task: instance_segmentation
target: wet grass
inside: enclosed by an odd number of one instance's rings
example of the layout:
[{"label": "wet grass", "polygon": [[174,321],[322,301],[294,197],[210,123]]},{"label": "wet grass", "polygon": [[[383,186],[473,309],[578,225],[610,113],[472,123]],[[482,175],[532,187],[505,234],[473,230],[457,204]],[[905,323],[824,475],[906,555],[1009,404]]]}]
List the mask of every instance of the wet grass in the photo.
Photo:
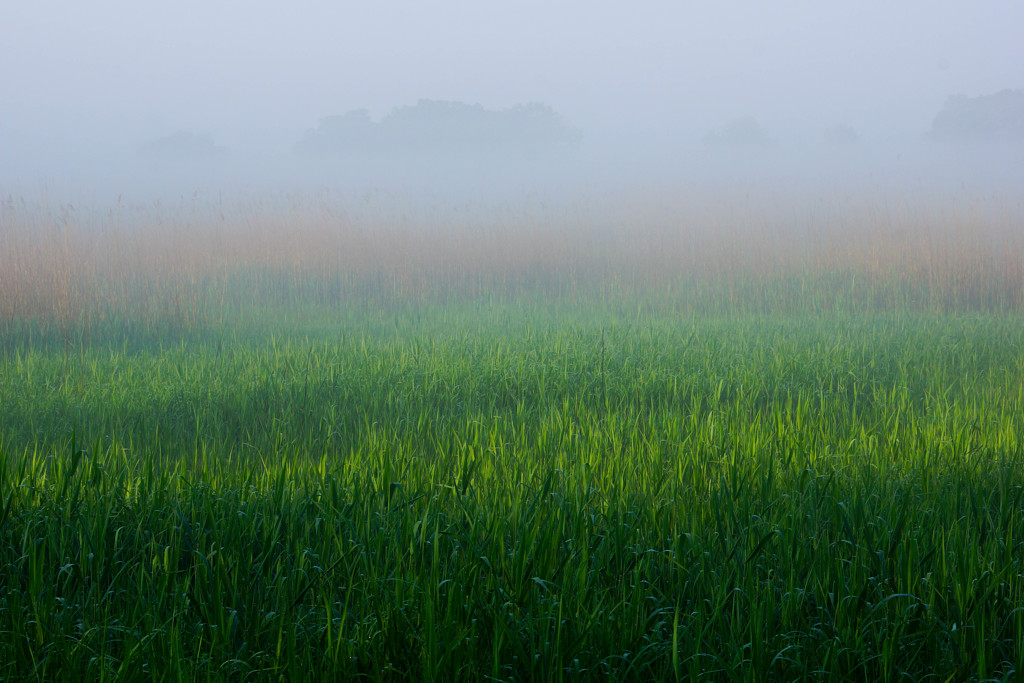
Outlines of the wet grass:
[{"label": "wet grass", "polygon": [[160,341],[12,347],[0,361],[0,678],[48,680],[302,680],[666,680],[704,677],[731,680],[932,680],[1012,678],[1024,661],[1024,461],[1024,320],[1010,312],[843,312],[784,315],[685,315],[666,307],[593,301],[589,303],[462,303],[381,310],[312,309],[298,318],[253,310],[223,328]]},{"label": "wet grass", "polygon": [[783,199],[673,194],[632,200],[408,211],[385,196],[340,206],[323,197],[254,198],[240,205],[89,209],[0,202],[0,680],[947,680],[1015,678],[1024,661],[1024,453],[1024,256],[1018,199],[939,198],[922,202],[857,197],[791,207]]}]

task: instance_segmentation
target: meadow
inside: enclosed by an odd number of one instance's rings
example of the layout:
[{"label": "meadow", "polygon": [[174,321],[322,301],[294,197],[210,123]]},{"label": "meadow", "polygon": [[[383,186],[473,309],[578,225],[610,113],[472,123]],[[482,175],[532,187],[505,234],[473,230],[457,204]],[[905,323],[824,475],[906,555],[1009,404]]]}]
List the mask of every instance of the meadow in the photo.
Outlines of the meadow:
[{"label": "meadow", "polygon": [[6,198],[0,214],[0,680],[1006,680],[1024,668],[1024,210],[1014,197],[957,195],[692,193],[659,191],[573,201],[538,198],[498,205],[408,205],[386,195],[195,198],[177,204],[91,208]]}]

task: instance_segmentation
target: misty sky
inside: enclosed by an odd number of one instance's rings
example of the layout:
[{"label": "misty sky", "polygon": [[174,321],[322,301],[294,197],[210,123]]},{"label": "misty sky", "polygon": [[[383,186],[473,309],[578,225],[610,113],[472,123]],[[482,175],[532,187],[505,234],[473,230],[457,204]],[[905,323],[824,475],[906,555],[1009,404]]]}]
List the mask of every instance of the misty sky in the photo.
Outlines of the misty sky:
[{"label": "misty sky", "polygon": [[183,129],[207,132],[227,148],[288,148],[322,117],[364,107],[376,117],[423,98],[456,100],[496,109],[537,100],[550,105],[583,130],[589,141],[672,135],[698,140],[706,131],[739,116],[752,115],[782,141],[841,122],[854,126],[865,138],[922,134],[949,94],[979,95],[1024,86],[1024,2],[1017,0],[971,3],[933,0],[833,2],[786,0],[779,2],[603,2],[518,0],[514,2],[293,2],[183,0],[172,2],[38,0],[6,3],[0,13],[0,151],[7,176],[29,156],[133,145]]}]

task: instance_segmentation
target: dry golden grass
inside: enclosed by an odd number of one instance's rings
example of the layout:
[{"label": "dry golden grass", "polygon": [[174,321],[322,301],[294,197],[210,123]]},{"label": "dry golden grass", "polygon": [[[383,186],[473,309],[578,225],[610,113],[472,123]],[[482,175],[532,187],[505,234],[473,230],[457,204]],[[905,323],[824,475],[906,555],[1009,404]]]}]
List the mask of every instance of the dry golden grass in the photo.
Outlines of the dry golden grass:
[{"label": "dry golden grass", "polygon": [[324,194],[253,198],[229,203],[194,200],[177,205],[94,209],[8,199],[0,216],[0,335],[30,328],[65,334],[86,333],[116,321],[179,328],[208,324],[235,310],[258,306],[393,306],[481,298],[546,297],[563,301],[596,296],[625,300],[641,294],[682,311],[812,312],[823,309],[1019,310],[1024,300],[1024,233],[1021,206],[1010,198],[893,198],[880,193],[818,198],[722,191],[716,194],[684,192],[554,201],[526,200],[518,204],[424,206],[376,195],[346,200]]}]

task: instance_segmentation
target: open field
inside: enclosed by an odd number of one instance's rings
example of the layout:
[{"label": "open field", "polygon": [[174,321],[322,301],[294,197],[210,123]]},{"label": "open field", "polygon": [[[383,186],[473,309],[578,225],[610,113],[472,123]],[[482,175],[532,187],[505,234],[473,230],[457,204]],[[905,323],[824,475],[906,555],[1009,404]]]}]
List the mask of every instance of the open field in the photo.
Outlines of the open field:
[{"label": "open field", "polygon": [[0,218],[0,679],[666,680],[685,679],[959,680],[1013,677],[1024,668],[1024,242],[1021,205],[1009,199],[712,197],[657,196],[479,207],[405,208],[385,198],[286,197],[98,210],[6,200]]}]

